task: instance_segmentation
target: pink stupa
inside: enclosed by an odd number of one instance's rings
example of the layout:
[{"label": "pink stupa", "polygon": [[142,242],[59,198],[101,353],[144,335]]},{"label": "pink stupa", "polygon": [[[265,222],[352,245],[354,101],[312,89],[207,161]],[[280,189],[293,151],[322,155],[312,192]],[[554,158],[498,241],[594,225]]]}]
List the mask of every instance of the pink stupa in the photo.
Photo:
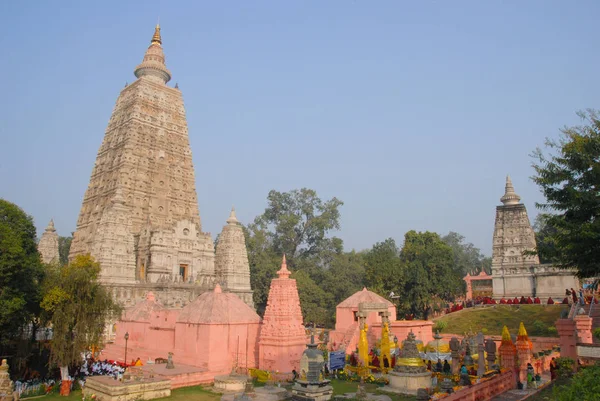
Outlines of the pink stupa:
[{"label": "pink stupa", "polygon": [[259,368],[273,372],[290,373],[294,370],[299,371],[300,359],[305,348],[307,340],[305,331],[297,288],[296,280],[288,278],[291,273],[287,268],[286,259],[284,254],[281,268],[277,273],[279,277],[272,280],[265,312],[259,337]]}]

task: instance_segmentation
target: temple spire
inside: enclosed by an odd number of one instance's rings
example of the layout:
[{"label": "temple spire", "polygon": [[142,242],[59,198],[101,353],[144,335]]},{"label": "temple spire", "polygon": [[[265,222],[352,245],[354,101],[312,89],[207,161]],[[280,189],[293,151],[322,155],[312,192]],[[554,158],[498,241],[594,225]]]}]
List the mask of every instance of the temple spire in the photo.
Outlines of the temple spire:
[{"label": "temple spire", "polygon": [[166,67],[164,53],[162,47],[162,39],[160,31],[161,27],[157,24],[151,40],[151,43],[146,52],[141,64],[136,67],[134,71],[135,76],[139,78],[145,76],[166,84],[171,78],[171,73]]},{"label": "temple spire", "polygon": [[291,273],[287,268],[287,263],[285,253],[283,256],[281,267],[279,271],[277,271],[279,278],[290,278],[288,277],[292,274]]},{"label": "temple spire", "polygon": [[155,30],[151,43],[153,44],[155,43],[161,45],[162,43],[162,41],[160,31],[160,26],[158,23],[155,28]]},{"label": "temple spire", "polygon": [[51,219],[46,228],[45,231],[50,232],[54,232],[56,231],[53,219]]},{"label": "temple spire", "polygon": [[226,221],[226,222],[231,225],[239,223],[238,222],[235,211],[235,209],[236,208],[232,207],[229,218]]},{"label": "temple spire", "polygon": [[505,205],[514,205],[519,204],[520,200],[520,196],[516,194],[511,180],[509,175],[507,175],[506,180],[505,189],[505,193],[500,200]]}]

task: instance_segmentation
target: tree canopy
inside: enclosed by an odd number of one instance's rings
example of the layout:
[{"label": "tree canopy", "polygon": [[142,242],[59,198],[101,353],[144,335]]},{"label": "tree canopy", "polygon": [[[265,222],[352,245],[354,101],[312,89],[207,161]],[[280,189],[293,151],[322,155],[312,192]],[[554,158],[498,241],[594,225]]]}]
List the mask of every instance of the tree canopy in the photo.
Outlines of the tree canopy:
[{"label": "tree canopy", "polygon": [[438,234],[430,232],[423,232],[409,231],[405,236],[405,242],[400,254],[400,260],[404,266],[405,276],[402,298],[405,308],[417,317],[427,319],[434,303],[439,300],[446,301],[452,301],[457,296],[465,293],[465,285],[460,274],[454,267],[454,256],[451,248],[443,242]]},{"label": "tree canopy", "polygon": [[491,258],[483,256],[479,248],[475,247],[474,244],[465,242],[465,237],[458,233],[450,231],[449,233],[441,238],[444,243],[451,247],[454,258],[454,269],[461,274],[462,278],[468,274],[476,275],[483,271],[491,275]]},{"label": "tree canopy", "polygon": [[44,295],[41,304],[47,319],[52,322],[53,336],[51,344],[51,360],[58,366],[63,368],[79,361],[82,353],[94,346],[100,346],[102,339],[102,335],[108,320],[117,316],[121,309],[114,301],[108,290],[98,282],[100,267],[90,255],[79,255],[69,264],[63,267],[51,267],[46,281],[44,285]]},{"label": "tree canopy", "polygon": [[365,286],[388,299],[391,291],[398,295],[398,311],[400,315],[411,314],[424,319],[436,305],[452,300],[458,295],[464,294],[464,283],[461,278],[468,272],[477,272],[489,266],[489,258],[485,258],[473,244],[466,242],[463,236],[452,232],[443,238],[432,232],[419,233],[412,231],[406,234],[404,244],[401,250],[392,237],[377,243],[370,249],[362,252],[344,252],[342,240],[329,234],[340,227],[340,207],[344,204],[336,198],[324,201],[320,199],[314,190],[302,189],[283,193],[271,191],[268,197],[268,208],[245,228],[255,306],[260,314],[264,313],[271,281],[279,268],[283,252],[288,258],[288,266],[296,280],[305,321],[332,326],[335,318],[335,306]]},{"label": "tree canopy", "polygon": [[267,199],[268,205],[264,212],[245,228],[246,238],[251,274],[251,282],[254,293],[254,302],[260,315],[264,313],[271,281],[276,275],[281,263],[282,255],[286,254],[288,265],[296,280],[305,321],[328,325],[333,323],[335,305],[358,289],[363,285],[364,272],[359,253],[344,253],[342,240],[330,235],[331,231],[340,228],[340,215],[339,208],[344,204],[336,198],[323,201],[314,190],[304,188],[287,192],[270,191]]},{"label": "tree canopy", "polygon": [[545,203],[538,203],[537,206],[546,213],[544,217],[545,229],[543,240],[538,243],[538,252],[562,268],[576,268],[579,278],[594,277],[600,274],[600,187],[600,119],[594,110],[579,114],[583,121],[582,125],[562,129],[559,139],[546,139],[546,154],[539,148],[533,153],[535,174],[533,179],[541,189],[546,199]]},{"label": "tree canopy", "polygon": [[23,329],[39,312],[39,304],[41,297],[41,282],[44,272],[36,244],[36,233],[32,218],[16,205],[0,198],[0,346],[20,335]]}]

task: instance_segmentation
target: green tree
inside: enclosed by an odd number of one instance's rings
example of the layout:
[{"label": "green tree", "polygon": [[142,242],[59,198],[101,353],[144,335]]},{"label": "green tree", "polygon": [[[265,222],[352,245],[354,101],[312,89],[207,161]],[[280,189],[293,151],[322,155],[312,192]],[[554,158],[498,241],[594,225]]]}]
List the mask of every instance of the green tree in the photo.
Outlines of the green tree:
[{"label": "green tree", "polygon": [[[454,267],[464,278],[467,274],[476,275],[483,271],[491,274],[491,258],[487,258],[482,255],[480,249],[474,246],[474,244],[465,242],[465,237],[458,233],[450,231],[447,235],[442,237],[443,241],[452,248],[454,259]],[[489,262],[489,271],[486,271],[487,265]]]},{"label": "green tree", "polygon": [[400,259],[403,265],[404,273],[404,290],[401,294],[401,307],[419,318],[427,319],[434,303],[440,300],[445,301],[453,301],[457,295],[464,294],[465,286],[461,275],[454,267],[454,256],[451,248],[443,242],[438,234],[429,232],[422,233],[413,231],[409,231],[405,236],[405,242],[400,254]]},{"label": "green tree", "polygon": [[68,258],[71,244],[73,237],[73,232],[72,235],[68,237],[59,236],[59,264],[62,265],[66,265],[68,262]]},{"label": "green tree", "polygon": [[270,236],[266,228],[258,224],[251,224],[243,228],[245,234],[250,270],[250,274],[251,286],[253,290],[253,300],[258,314],[262,316],[266,307],[271,280],[276,277],[276,273],[281,264],[282,259],[282,255],[278,255],[274,250]]},{"label": "green tree", "polygon": [[367,287],[371,290],[387,298],[391,292],[397,294],[404,288],[405,280],[405,274],[399,255],[400,251],[393,238],[389,238],[384,241],[375,244],[372,249],[366,252],[364,256],[365,268],[365,279]]},{"label": "green tree", "polygon": [[294,268],[296,257],[305,258],[317,255],[322,251],[331,248],[333,239],[326,237],[331,230],[340,228],[340,216],[339,207],[344,204],[335,197],[327,201],[322,201],[314,190],[303,188],[283,193],[273,190],[268,193],[268,206],[263,214],[256,219],[255,223],[270,228],[269,232],[275,252],[287,255],[289,265]]},{"label": "green tree", "polygon": [[541,213],[536,216],[533,226],[537,245],[537,254],[542,264],[556,262],[554,255],[556,254],[556,250],[553,244],[553,236],[557,234],[557,230],[546,222],[551,215],[543,213]]},{"label": "green tree", "polygon": [[51,345],[51,361],[61,368],[61,374],[63,381],[68,375],[68,366],[79,362],[82,353],[94,346],[100,346],[106,324],[120,314],[121,309],[113,300],[107,289],[99,283],[100,266],[90,255],[79,255],[69,264],[61,268],[56,266],[50,269],[47,279],[44,284],[44,295],[41,304],[48,320],[52,322],[53,334]]},{"label": "green tree", "polygon": [[[324,202],[319,198],[314,190],[304,188],[283,193],[274,190],[269,192],[268,205],[264,212],[245,228],[255,305],[259,314],[263,314],[266,304],[271,280],[280,266],[283,253],[287,256],[288,266],[293,272],[302,270],[308,275],[301,275],[298,284],[299,293],[305,294],[314,293],[312,284],[316,283],[320,289],[325,280],[326,272],[335,259],[343,253],[343,244],[341,239],[327,236],[331,230],[340,229],[340,220],[339,208],[343,203],[335,198]],[[318,296],[319,308],[328,309],[331,298]],[[308,302],[310,298],[303,296],[303,302]]]},{"label": "green tree", "polygon": [[576,268],[579,278],[594,277],[600,274],[600,187],[600,119],[597,112],[591,110],[580,114],[584,125],[562,129],[558,140],[546,139],[547,155],[539,148],[533,153],[535,174],[532,179],[538,184],[546,198],[546,202],[537,204],[540,209],[547,213],[546,224],[549,228],[549,233],[538,247],[538,251],[563,268]]},{"label": "green tree", "polygon": [[336,305],[363,288],[365,281],[364,254],[359,252],[352,251],[350,252],[343,252],[335,255],[331,262],[330,266],[325,272],[323,280],[319,284],[321,288],[332,296],[330,308],[330,314],[333,318]]},{"label": "green tree", "polygon": [[553,399],[557,401],[571,401],[594,400],[598,400],[600,392],[600,380],[597,379],[600,377],[600,365],[597,364],[581,369],[578,373],[574,375],[570,383],[562,386],[555,386],[553,390]]},{"label": "green tree", "polygon": [[39,313],[39,304],[41,297],[41,282],[44,273],[36,243],[36,233],[32,218],[16,205],[0,198],[0,347],[7,345],[10,341],[20,337],[24,329]]},{"label": "green tree", "polygon": [[329,309],[332,303],[332,295],[326,292],[318,285],[315,282],[305,270],[298,270],[290,277],[296,280],[303,316],[304,323],[314,323],[320,325],[332,326],[332,316]]}]

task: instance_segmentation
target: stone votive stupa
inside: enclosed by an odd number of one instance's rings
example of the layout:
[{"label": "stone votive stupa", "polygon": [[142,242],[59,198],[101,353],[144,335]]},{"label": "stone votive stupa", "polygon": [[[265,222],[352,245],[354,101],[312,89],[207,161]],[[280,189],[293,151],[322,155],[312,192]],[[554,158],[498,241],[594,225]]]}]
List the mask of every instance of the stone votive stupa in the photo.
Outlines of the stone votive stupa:
[{"label": "stone votive stupa", "polygon": [[8,370],[9,366],[6,359],[3,359],[0,368],[0,401],[13,401],[13,383],[10,379]]},{"label": "stone votive stupa", "polygon": [[322,353],[318,348],[314,341],[314,331],[311,336],[311,342],[307,344],[307,348],[303,353],[300,360],[301,375],[292,388],[293,400],[302,401],[325,401],[330,399],[333,393],[333,388],[330,384],[330,381],[323,378],[321,371],[324,365],[324,358]]},{"label": "stone votive stupa", "polygon": [[396,364],[393,371],[389,375],[389,390],[396,392],[408,394],[416,394],[419,388],[431,388],[432,384],[431,373],[427,371],[427,367],[421,358],[417,345],[416,337],[411,330],[404,342],[402,356],[396,360]]}]

